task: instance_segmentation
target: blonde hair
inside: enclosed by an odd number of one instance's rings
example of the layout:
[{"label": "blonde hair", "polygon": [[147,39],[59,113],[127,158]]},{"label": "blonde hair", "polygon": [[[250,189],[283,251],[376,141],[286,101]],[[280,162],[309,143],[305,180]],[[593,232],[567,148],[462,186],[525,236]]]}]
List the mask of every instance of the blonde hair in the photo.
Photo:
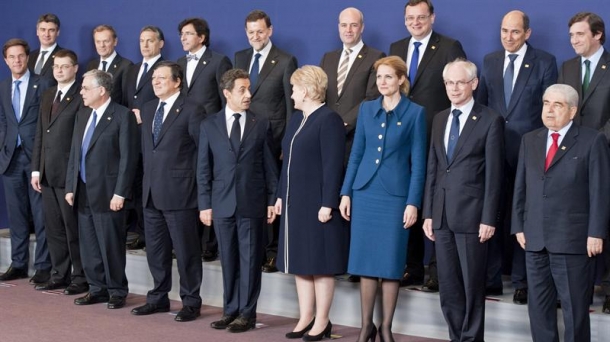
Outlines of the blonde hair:
[{"label": "blonde hair", "polygon": [[325,72],[320,67],[311,65],[305,65],[295,71],[290,78],[290,83],[294,85],[294,84],[304,87],[308,95],[312,100],[316,100],[320,102],[324,102],[328,83],[328,78]]},{"label": "blonde hair", "polygon": [[409,81],[407,75],[407,69],[406,64],[404,60],[396,56],[389,56],[380,59],[375,62],[374,67],[375,71],[377,71],[380,65],[385,65],[393,69],[395,73],[398,78],[404,77],[404,81],[400,88],[400,92],[406,95],[409,93],[410,87]]}]

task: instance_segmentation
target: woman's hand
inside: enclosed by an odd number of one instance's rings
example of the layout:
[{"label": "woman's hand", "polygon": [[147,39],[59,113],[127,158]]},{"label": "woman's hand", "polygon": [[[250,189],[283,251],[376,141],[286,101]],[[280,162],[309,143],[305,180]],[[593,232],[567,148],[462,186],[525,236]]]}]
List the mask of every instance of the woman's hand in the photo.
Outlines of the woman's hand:
[{"label": "woman's hand", "polygon": [[407,229],[409,228],[416,222],[417,218],[417,207],[416,207],[412,205],[407,205],[404,212],[403,217],[404,228]]},{"label": "woman's hand", "polygon": [[351,200],[349,196],[342,196],[339,208],[341,215],[346,221],[350,221],[351,217]]}]

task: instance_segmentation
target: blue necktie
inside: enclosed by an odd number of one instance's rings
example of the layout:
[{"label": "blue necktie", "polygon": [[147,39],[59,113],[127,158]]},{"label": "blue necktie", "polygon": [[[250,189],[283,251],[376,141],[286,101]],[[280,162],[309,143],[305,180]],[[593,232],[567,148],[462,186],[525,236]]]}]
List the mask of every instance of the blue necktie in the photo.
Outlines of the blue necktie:
[{"label": "blue necktie", "polygon": [[161,102],[155,114],[153,122],[153,142],[156,147],[157,143],[162,126],[164,113],[164,107],[166,103],[165,102]]},{"label": "blue necktie", "polygon": [[85,159],[89,146],[92,136],[96,126],[97,116],[95,109],[92,113],[92,118],[91,123],[86,132],[83,141],[81,151],[81,155],[80,176],[82,181],[86,184],[86,166]]},{"label": "blue necktie", "polygon": [[[20,88],[20,83],[23,82],[19,80],[15,80],[14,83],[14,88],[12,100],[12,104],[17,122],[19,122],[21,118],[21,114],[20,110],[21,108],[20,99],[21,95]],[[21,140],[19,134],[17,137],[17,145],[15,146],[20,146],[21,144]]]},{"label": "blue necktie", "polygon": [[254,88],[257,82],[258,77],[259,73],[259,59],[261,56],[261,54],[256,52],[254,61],[252,67],[250,71],[250,83],[251,88]]},{"label": "blue necktie", "polygon": [[141,76],[138,82],[138,85],[136,86],[140,87],[143,80],[148,70],[148,63],[143,63],[144,68]]},{"label": "blue necktie", "polygon": [[452,112],[453,116],[453,119],[450,131],[449,136],[447,147],[447,163],[451,163],[453,156],[454,151],[459,137],[460,131],[460,125],[459,116],[463,113],[459,110],[455,108]]},{"label": "blue necktie", "polygon": [[420,42],[414,42],[414,47],[413,51],[409,68],[409,81],[411,86],[413,86],[417,73],[418,64],[419,60],[419,47],[423,44]]},{"label": "blue necktie", "polygon": [[514,62],[518,55],[519,54],[509,54],[508,56],[510,60],[505,72],[504,77],[504,89],[505,103],[507,108],[508,108],[510,101],[512,93],[513,88],[514,70]]},{"label": "blue necktie", "polygon": [[241,142],[241,126],[239,120],[242,114],[236,113],[234,115],[233,113],[234,119],[234,120],[230,134],[230,141],[234,152],[236,156],[239,154],[239,150]]}]

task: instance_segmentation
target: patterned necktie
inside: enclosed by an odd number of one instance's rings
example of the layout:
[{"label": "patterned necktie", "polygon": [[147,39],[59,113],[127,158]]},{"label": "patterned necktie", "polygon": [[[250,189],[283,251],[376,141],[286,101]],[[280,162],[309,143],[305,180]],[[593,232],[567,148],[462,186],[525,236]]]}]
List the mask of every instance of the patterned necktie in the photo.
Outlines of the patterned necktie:
[{"label": "patterned necktie", "polygon": [[418,65],[419,61],[419,47],[423,44],[420,42],[415,42],[413,43],[414,47],[409,68],[409,81],[411,86],[413,85],[417,74]]},{"label": "patterned necktie", "polygon": [[155,114],[153,122],[153,142],[156,147],[158,140],[160,132],[162,127],[164,112],[164,107],[166,103],[165,102],[161,102]]},{"label": "patterned necktie", "polygon": [[86,167],[85,158],[88,151],[92,136],[96,126],[97,116],[95,109],[92,113],[92,119],[90,124],[84,135],[81,151],[80,176],[83,183],[86,183]]},{"label": "patterned necktie", "polygon": [[60,105],[62,92],[60,91],[59,90],[52,105],[51,112],[51,118],[52,118],[56,115]]},{"label": "patterned necktie", "polygon": [[142,83],[144,78],[147,73],[148,69],[148,63],[143,63],[143,67],[144,67],[143,71],[137,85],[139,88]]},{"label": "patterned necktie", "polygon": [[250,85],[252,89],[253,89],[257,82],[260,68],[259,65],[259,59],[262,55],[260,53],[256,53],[252,67],[250,71]]},{"label": "patterned necktie", "polygon": [[40,74],[44,65],[44,56],[49,52],[47,51],[42,51],[41,50],[39,59],[35,66],[34,73],[38,75]]},{"label": "patterned necktie", "polygon": [[555,132],[555,133],[550,134],[553,140],[552,144],[550,147],[546,157],[545,164],[545,172],[548,170],[558,149],[558,139],[560,135],[560,134]]},{"label": "patterned necktie", "polygon": [[189,54],[186,56],[187,62],[187,63],[191,61],[192,60],[197,61],[199,59],[196,54]]},{"label": "patterned necktie", "polygon": [[459,137],[460,131],[460,124],[459,117],[463,112],[457,109],[452,110],[453,118],[452,124],[450,130],[448,142],[447,147],[447,161],[449,164],[452,160],[454,151]]},{"label": "patterned necktie", "polygon": [[102,69],[103,71],[107,71],[107,61],[102,61]]},{"label": "patterned necktie", "polygon": [[230,141],[234,152],[236,156],[239,154],[239,150],[241,142],[241,126],[239,120],[242,114],[236,113],[234,115],[233,113],[234,119],[234,120],[230,134]]},{"label": "patterned necktie", "polygon": [[340,64],[337,79],[337,85],[338,95],[341,95],[345,81],[347,76],[349,63],[349,57],[352,51],[352,49],[346,49],[344,53],[343,58]]},{"label": "patterned necktie", "polygon": [[582,85],[582,94],[583,94],[587,91],[590,84],[590,60],[586,60],[584,61],[585,67],[585,73]]},{"label": "patterned necktie", "polygon": [[508,108],[512,94],[513,87],[514,71],[514,62],[518,55],[519,54],[509,54],[508,56],[510,60],[508,65],[505,71],[504,78],[504,94],[506,107]]}]

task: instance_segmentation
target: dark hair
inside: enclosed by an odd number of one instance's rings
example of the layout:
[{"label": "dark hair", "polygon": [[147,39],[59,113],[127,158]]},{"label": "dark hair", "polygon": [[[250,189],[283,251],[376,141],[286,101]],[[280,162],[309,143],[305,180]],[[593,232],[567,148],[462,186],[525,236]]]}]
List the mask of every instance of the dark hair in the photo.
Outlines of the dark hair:
[{"label": "dark hair", "polygon": [[67,57],[71,59],[73,65],[79,64],[78,63],[78,61],[76,53],[74,51],[66,49],[62,49],[55,53],[54,58],[63,58]]},{"label": "dark hair", "polygon": [[527,32],[530,28],[530,20],[528,15],[523,12],[520,13],[522,14],[523,28],[524,32]]},{"label": "dark hair", "polygon": [[43,22],[52,23],[56,24],[58,31],[60,28],[60,21],[58,17],[58,16],[52,13],[42,14],[38,19],[37,24],[38,27],[38,24]]},{"label": "dark hair", "polygon": [[179,81],[180,83],[180,87],[178,88],[182,89],[183,87],[184,74],[182,69],[180,65],[179,65],[175,62],[168,60],[164,60],[157,63],[156,63],[154,69],[153,67],[153,71],[158,69],[162,67],[166,67],[170,69],[171,78],[175,82]]},{"label": "dark hair", "polygon": [[408,6],[416,6],[422,3],[424,3],[428,6],[430,14],[430,15],[434,14],[434,7],[431,1],[429,0],[409,0],[406,4],[404,10],[405,8],[405,12]]},{"label": "dark hair", "polygon": [[272,26],[270,17],[263,11],[261,10],[253,10],[248,14],[245,21],[246,26],[248,22],[255,22],[259,20],[263,19],[267,27],[268,28]]},{"label": "dark hair", "polygon": [[10,47],[17,46],[22,46],[25,51],[27,57],[30,53],[30,49],[28,43],[24,40],[18,38],[14,38],[9,40],[4,44],[3,49],[3,55],[5,59],[7,56],[7,51]]},{"label": "dark hair", "polygon": [[103,71],[98,69],[93,69],[83,74],[83,78],[91,76],[95,81],[98,86],[105,88],[108,95],[112,94],[113,84],[113,75],[108,72]]},{"label": "dark hair", "polygon": [[201,18],[187,18],[180,23],[178,27],[179,34],[182,30],[182,28],[190,24],[193,25],[196,32],[199,37],[204,36],[205,38],[203,44],[208,48],[210,41],[210,30],[207,21]]},{"label": "dark hair", "polygon": [[160,41],[164,41],[164,35],[162,30],[158,27],[149,25],[150,26],[146,26],[141,29],[140,34],[146,31],[149,31],[157,34],[158,38]]},{"label": "dark hair", "polygon": [[596,14],[591,12],[579,12],[571,18],[567,27],[571,27],[574,23],[586,21],[589,25],[591,31],[593,35],[601,33],[600,42],[603,45],[605,42],[605,26],[604,22],[602,18]]},{"label": "dark hair", "polygon": [[113,39],[115,39],[117,38],[117,34],[115,30],[112,26],[104,24],[96,26],[93,30],[93,35],[98,32],[106,31],[110,31],[112,33]]},{"label": "dark hair", "polygon": [[241,69],[234,68],[229,70],[224,73],[221,79],[220,84],[221,89],[230,91],[234,88],[235,80],[240,79],[249,79],[249,74],[245,70]]}]

